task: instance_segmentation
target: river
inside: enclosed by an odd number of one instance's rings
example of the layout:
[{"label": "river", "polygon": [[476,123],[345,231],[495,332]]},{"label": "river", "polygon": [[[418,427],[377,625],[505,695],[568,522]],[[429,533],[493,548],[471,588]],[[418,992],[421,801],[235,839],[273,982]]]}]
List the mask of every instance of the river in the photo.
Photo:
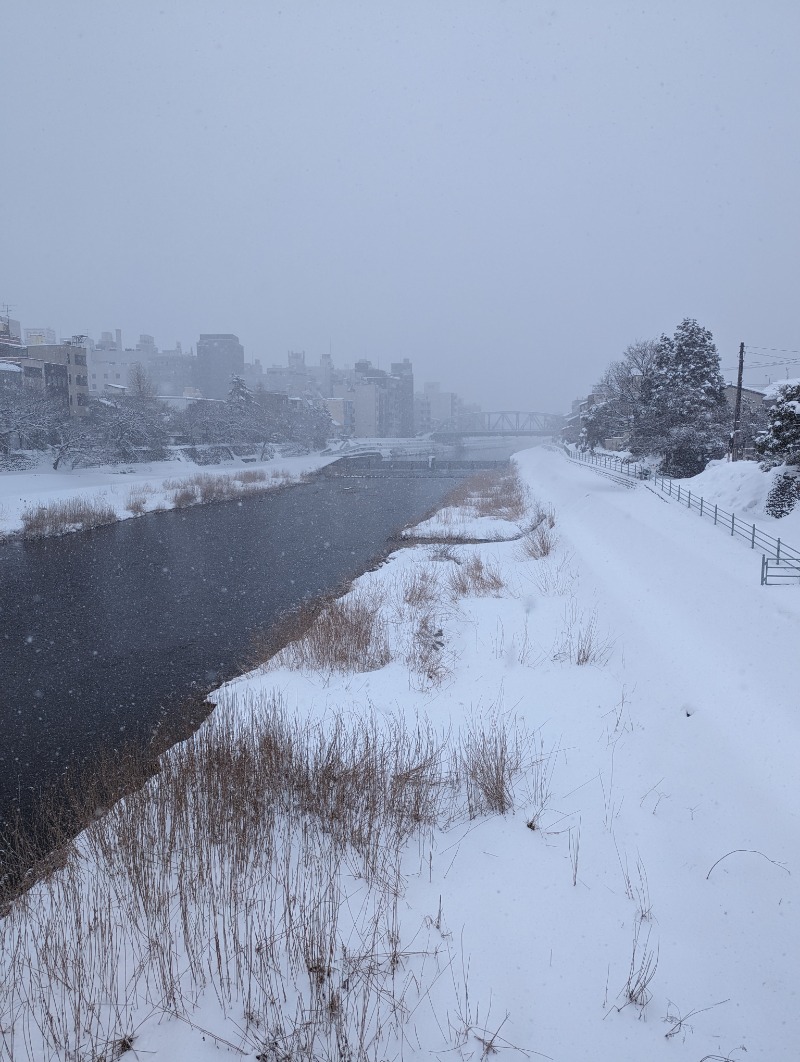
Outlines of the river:
[{"label": "river", "polygon": [[202,700],[202,694],[243,670],[255,632],[268,628],[281,613],[360,574],[400,528],[437,505],[463,474],[448,478],[369,478],[341,481],[323,478],[239,501],[146,515],[90,532],[0,546],[0,821],[15,804],[29,811],[43,787],[54,785],[67,768],[86,763],[102,749],[147,742],[155,727]]}]

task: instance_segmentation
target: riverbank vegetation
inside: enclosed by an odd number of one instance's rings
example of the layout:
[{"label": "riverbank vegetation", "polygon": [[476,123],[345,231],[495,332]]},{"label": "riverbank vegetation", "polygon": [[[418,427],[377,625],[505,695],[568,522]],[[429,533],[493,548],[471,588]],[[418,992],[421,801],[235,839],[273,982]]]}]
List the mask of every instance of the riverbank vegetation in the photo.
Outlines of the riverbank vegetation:
[{"label": "riverbank vegetation", "polygon": [[197,473],[184,477],[163,480],[160,486],[148,483],[138,484],[128,490],[121,505],[117,496],[104,490],[92,496],[75,496],[26,505],[20,513],[22,539],[36,539],[77,531],[87,530],[146,513],[240,499],[244,497],[267,492],[290,483],[306,480],[306,472],[293,476],[283,468],[246,469],[223,473]]},{"label": "riverbank vegetation", "polygon": [[158,399],[145,373],[128,393],[91,397],[84,416],[73,417],[63,403],[18,384],[3,387],[0,405],[0,467],[18,468],[26,450],[50,454],[54,470],[63,465],[79,467],[161,460],[167,458],[169,444],[178,442],[193,454],[198,464],[216,463],[246,453],[262,461],[274,455],[277,446],[292,446],[299,452],[322,448],[332,431],[332,423],[324,403],[307,399],[291,402],[285,396],[248,388],[240,378],[234,376],[226,401],[193,400],[170,404]]},{"label": "riverbank vegetation", "polygon": [[[710,331],[688,317],[679,324],[673,335],[631,343],[621,358],[611,363],[593,389],[592,402],[581,422],[581,443],[590,447],[602,446],[613,438],[636,458],[652,458],[660,472],[677,478],[699,474],[711,460],[727,454],[733,427],[733,410],[726,400],[720,358]],[[744,400],[738,446],[751,449],[766,423],[763,411]]]}]

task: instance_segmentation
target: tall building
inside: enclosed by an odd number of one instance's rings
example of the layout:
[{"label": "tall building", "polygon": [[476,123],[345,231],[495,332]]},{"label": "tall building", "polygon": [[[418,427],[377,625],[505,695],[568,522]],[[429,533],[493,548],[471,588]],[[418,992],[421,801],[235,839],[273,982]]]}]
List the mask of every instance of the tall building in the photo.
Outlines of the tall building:
[{"label": "tall building", "polygon": [[424,386],[424,396],[428,404],[430,423],[433,428],[446,424],[458,415],[460,404],[457,393],[442,391],[439,382],[426,382]]},{"label": "tall building", "polygon": [[359,436],[391,438],[411,437],[414,433],[414,395],[413,366],[407,357],[403,362],[393,363],[390,372],[376,368],[369,360],[363,359],[356,362],[354,367],[355,381],[353,386],[355,411],[354,420],[354,435]]},{"label": "tall building", "polygon": [[225,399],[229,393],[232,375],[244,376],[244,350],[237,336],[232,334],[201,334],[197,346],[196,362],[197,386],[205,398],[218,399]]},{"label": "tall building", "polygon": [[129,377],[133,366],[139,364],[144,365],[146,357],[140,351],[116,349],[116,345],[106,349],[99,345],[87,351],[88,363],[89,388],[92,395],[99,396],[106,392],[123,392],[129,387]]},{"label": "tall building", "polygon": [[414,386],[413,367],[410,359],[406,358],[401,362],[391,364],[390,388],[390,402],[392,409],[390,414],[393,430],[387,433],[405,438],[414,436]]},{"label": "tall building", "polygon": [[22,349],[20,323],[6,315],[0,315],[0,356],[14,356],[20,353]]},{"label": "tall building", "polygon": [[144,361],[158,354],[159,352],[154,340],[153,336],[146,334],[140,334],[139,341],[136,345],[136,350],[144,355]]},{"label": "tall building", "polygon": [[57,341],[54,329],[41,327],[42,328],[25,328],[25,342],[28,347],[44,345],[55,345]]},{"label": "tall building", "polygon": [[123,351],[121,329],[116,329],[114,337],[110,331],[103,331],[99,341],[95,344],[97,350],[114,351]]},{"label": "tall building", "polygon": [[87,371],[87,353],[82,343],[83,337],[75,336],[73,340],[59,344],[39,344],[32,348],[35,356],[26,358],[20,362],[24,373],[24,381],[27,385],[42,387],[46,392],[59,391],[66,385],[66,403],[72,416],[79,418],[87,414],[89,391]]}]

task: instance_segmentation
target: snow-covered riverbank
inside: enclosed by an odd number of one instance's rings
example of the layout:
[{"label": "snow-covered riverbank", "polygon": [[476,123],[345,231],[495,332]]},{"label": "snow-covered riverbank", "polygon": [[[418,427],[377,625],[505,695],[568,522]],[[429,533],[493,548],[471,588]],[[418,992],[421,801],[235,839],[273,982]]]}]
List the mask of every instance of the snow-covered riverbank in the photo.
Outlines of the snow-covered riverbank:
[{"label": "snow-covered riverbank", "polygon": [[306,455],[279,457],[252,463],[236,459],[201,468],[189,462],[173,460],[137,464],[54,470],[44,460],[41,468],[0,472],[0,538],[21,533],[31,514],[44,510],[67,513],[71,503],[82,502],[89,511],[105,512],[109,516],[102,523],[128,519],[141,514],[201,502],[201,484],[229,483],[231,498],[238,484],[242,493],[264,490],[294,482],[337,458],[338,454],[311,453]]},{"label": "snow-covered riverbank", "polygon": [[[552,1058],[560,1062],[790,1058],[800,1038],[795,982],[800,940],[800,829],[794,780],[800,742],[796,705],[800,596],[790,588],[760,588],[747,552],[643,488],[627,490],[541,447],[518,455],[517,468],[531,495],[524,513],[515,507],[513,486],[489,502],[465,499],[465,513],[445,521],[451,541],[403,548],[338,601],[296,621],[297,639],[260,668],[218,690],[216,710],[195,738],[166,756],[162,774],[91,827],[61,870],[35,887],[1,925],[0,1058],[118,1057],[127,1048],[152,1059],[261,1058]],[[458,539],[496,539],[497,518],[522,539],[459,544]]]}]

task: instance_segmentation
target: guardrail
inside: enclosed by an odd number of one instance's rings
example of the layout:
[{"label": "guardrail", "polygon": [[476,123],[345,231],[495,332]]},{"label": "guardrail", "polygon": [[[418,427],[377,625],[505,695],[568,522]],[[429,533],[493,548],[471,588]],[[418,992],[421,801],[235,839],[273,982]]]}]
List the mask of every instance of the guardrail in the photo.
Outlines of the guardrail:
[{"label": "guardrail", "polygon": [[796,580],[800,581],[800,564],[782,559],[778,560],[762,554],[761,579],[761,585],[784,585]]},{"label": "guardrail", "polygon": [[346,455],[320,469],[320,474],[331,477],[356,474],[360,475],[369,473],[388,474],[404,473],[421,475],[463,473],[498,470],[509,467],[510,460],[453,460],[431,457],[423,460],[384,459],[377,455],[365,453],[351,456]]},{"label": "guardrail", "polygon": [[666,498],[695,511],[733,536],[744,540],[753,550],[757,548],[762,551],[762,585],[774,585],[800,579],[800,551],[789,546],[778,537],[771,536],[752,523],[705,500],[703,496],[693,492],[680,482],[659,474],[653,474],[651,469],[646,466],[608,455],[577,451],[564,447],[565,452],[569,458],[592,466],[599,471],[627,477],[631,481],[646,480]]}]

